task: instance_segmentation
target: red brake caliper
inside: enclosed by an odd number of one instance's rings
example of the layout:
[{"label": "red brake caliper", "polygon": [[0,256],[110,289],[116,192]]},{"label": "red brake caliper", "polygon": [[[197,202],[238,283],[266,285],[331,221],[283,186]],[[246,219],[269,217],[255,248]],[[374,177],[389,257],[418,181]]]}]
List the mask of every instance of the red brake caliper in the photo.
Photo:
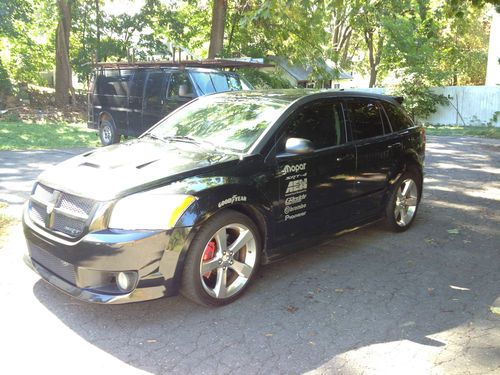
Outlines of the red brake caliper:
[{"label": "red brake caliper", "polygon": [[[216,245],[215,241],[210,241],[207,245],[204,251],[202,260],[205,262],[210,260],[214,258],[215,257],[216,249]],[[203,276],[207,278],[209,278],[211,273],[212,272],[209,272],[203,275]]]}]

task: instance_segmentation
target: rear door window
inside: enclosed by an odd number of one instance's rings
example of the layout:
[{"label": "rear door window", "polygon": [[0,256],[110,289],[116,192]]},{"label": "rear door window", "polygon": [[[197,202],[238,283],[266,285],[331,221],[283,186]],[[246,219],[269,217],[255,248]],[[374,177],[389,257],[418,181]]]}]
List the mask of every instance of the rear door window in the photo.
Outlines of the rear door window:
[{"label": "rear door window", "polygon": [[393,131],[403,130],[408,128],[413,127],[413,123],[403,110],[394,105],[390,103],[385,102],[383,105],[391,123]]},{"label": "rear door window", "polygon": [[145,108],[154,108],[158,107],[161,103],[161,99],[163,86],[163,81],[165,74],[162,72],[155,72],[148,75],[144,97],[144,104]]},{"label": "rear door window", "polygon": [[346,101],[347,107],[347,111],[350,121],[354,140],[360,140],[379,136],[384,134],[384,126],[379,106],[375,101],[368,99],[361,98],[359,99],[351,99]]}]

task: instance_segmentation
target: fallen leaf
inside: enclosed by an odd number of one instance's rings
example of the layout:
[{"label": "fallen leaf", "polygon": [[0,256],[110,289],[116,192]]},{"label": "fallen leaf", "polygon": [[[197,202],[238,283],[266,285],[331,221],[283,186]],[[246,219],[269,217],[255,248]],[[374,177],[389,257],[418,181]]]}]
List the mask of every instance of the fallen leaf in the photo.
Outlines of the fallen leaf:
[{"label": "fallen leaf", "polygon": [[491,306],[490,308],[491,312],[495,314],[500,315],[500,307],[495,307]]},{"label": "fallen leaf", "polygon": [[467,240],[463,240],[463,243],[466,244],[471,243],[471,241]]},{"label": "fallen leaf", "polygon": [[460,230],[459,232],[459,229],[455,228],[456,229],[450,229],[446,231],[450,234],[459,234]]},{"label": "fallen leaf", "polygon": [[435,289],[436,288],[427,288],[427,289],[429,293],[433,293]]},{"label": "fallen leaf", "polygon": [[462,287],[451,285],[450,284],[450,288],[457,290],[466,291],[470,291],[470,289],[468,288]]},{"label": "fallen leaf", "polygon": [[297,307],[293,306],[291,306],[291,305],[287,307],[287,311],[290,313],[295,313],[298,309]]},{"label": "fallen leaf", "polygon": [[335,291],[337,293],[343,293],[344,291],[344,289],[340,288],[336,288]]},{"label": "fallen leaf", "polygon": [[268,337],[272,337],[274,335],[271,333],[265,333],[264,336]]},{"label": "fallen leaf", "polygon": [[147,343],[155,343],[158,341],[155,339],[149,339],[148,338]]},{"label": "fallen leaf", "polygon": [[316,342],[311,341],[309,341],[309,344],[313,346],[317,345],[314,343]]}]

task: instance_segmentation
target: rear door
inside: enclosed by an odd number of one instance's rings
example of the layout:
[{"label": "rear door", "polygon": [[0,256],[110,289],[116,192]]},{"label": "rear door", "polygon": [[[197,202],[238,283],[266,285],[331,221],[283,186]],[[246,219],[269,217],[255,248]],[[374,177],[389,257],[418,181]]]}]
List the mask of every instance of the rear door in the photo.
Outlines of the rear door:
[{"label": "rear door", "polygon": [[391,172],[395,168],[394,149],[401,147],[397,134],[393,134],[378,101],[370,98],[354,98],[345,100],[349,120],[352,139],[355,145],[357,160],[355,178],[356,215],[363,217],[379,213],[382,207]]},{"label": "rear door", "polygon": [[141,134],[143,129],[142,121],[143,102],[143,98],[146,78],[148,73],[146,70],[140,69],[135,72],[135,74],[130,85],[129,103],[128,122],[128,131],[126,135],[133,136],[137,136]]}]

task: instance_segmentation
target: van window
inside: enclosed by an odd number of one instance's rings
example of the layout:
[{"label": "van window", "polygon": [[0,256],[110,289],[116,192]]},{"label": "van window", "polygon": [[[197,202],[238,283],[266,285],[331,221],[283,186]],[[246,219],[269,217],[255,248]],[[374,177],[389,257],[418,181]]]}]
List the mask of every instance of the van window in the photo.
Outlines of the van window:
[{"label": "van window", "polygon": [[129,95],[130,82],[133,76],[134,72],[133,70],[110,69],[106,69],[101,73],[97,76],[95,92],[99,95],[104,95],[127,96]]},{"label": "van window", "polygon": [[181,85],[185,85],[187,90],[186,93],[191,94],[193,93],[193,88],[190,80],[186,73],[173,73],[171,77],[170,83],[168,91],[168,96],[172,98],[173,97],[178,97],[179,95],[179,90],[181,86]]},{"label": "van window", "polygon": [[225,74],[213,74],[211,73],[210,75],[214,84],[216,91],[219,92],[229,91],[228,79],[227,79]]},{"label": "van window", "polygon": [[144,98],[145,108],[154,108],[161,104],[161,98],[163,86],[163,79],[165,75],[163,72],[156,72],[154,73],[150,73],[147,80]]},{"label": "van window", "polygon": [[216,92],[214,85],[210,76],[210,74],[202,72],[191,72],[191,74],[195,83],[203,95],[210,94]]}]

